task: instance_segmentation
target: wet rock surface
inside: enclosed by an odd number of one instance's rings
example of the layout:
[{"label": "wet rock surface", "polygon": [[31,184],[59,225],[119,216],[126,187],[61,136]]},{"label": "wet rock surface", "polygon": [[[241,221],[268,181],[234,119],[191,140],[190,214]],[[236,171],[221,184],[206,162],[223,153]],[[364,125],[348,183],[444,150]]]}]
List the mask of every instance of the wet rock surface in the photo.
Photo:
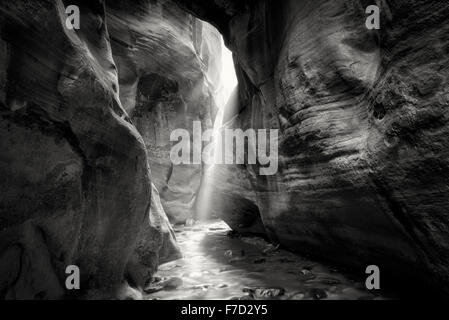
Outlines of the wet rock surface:
[{"label": "wet rock surface", "polygon": [[[80,8],[82,24],[80,30],[68,30],[65,26],[64,9],[62,1],[1,1],[0,7],[0,145],[3,151],[0,160],[0,190],[1,194],[0,217],[0,297],[7,299],[56,299],[65,297],[104,298],[137,298],[141,295],[124,279],[126,272],[137,286],[152,274],[159,262],[158,257],[176,251],[170,224],[165,223],[165,212],[153,210],[150,170],[145,145],[122,105],[118,93],[119,86],[117,68],[113,59],[105,18],[106,12],[102,1],[73,1]],[[65,287],[66,269],[68,265],[77,265],[80,271],[80,291],[68,292]]]},{"label": "wet rock surface", "polygon": [[[192,227],[176,227],[176,233],[177,239],[184,255],[183,259],[161,265],[157,274],[159,281],[151,285],[149,289],[158,288],[151,294],[145,295],[145,299],[162,299],[166,300],[181,299],[205,300],[210,299],[263,300],[278,299],[282,300],[347,299],[386,299],[383,295],[373,293],[365,289],[364,280],[354,281],[350,277],[327,266],[299,256],[273,246],[261,238],[253,237],[228,237],[229,227],[221,221],[213,221],[197,224]],[[180,284],[176,289],[166,289],[163,284],[168,278]],[[311,277],[304,277],[300,276],[305,269]],[[254,264],[254,260],[261,260],[260,264]],[[362,269],[361,277],[365,276]]]}]

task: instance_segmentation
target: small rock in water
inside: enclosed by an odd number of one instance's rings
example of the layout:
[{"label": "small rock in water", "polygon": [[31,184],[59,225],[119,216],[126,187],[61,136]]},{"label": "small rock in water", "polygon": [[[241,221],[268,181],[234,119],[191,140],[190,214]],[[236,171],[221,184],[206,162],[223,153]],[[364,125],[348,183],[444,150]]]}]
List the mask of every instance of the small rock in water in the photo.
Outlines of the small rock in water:
[{"label": "small rock in water", "polygon": [[163,290],[164,288],[163,286],[155,284],[149,284],[144,290],[145,293],[150,294],[158,292]]},{"label": "small rock in water", "polygon": [[158,283],[167,279],[166,277],[160,277],[156,276],[151,279],[151,283]]},{"label": "small rock in water", "polygon": [[200,285],[195,285],[191,287],[192,289],[197,290],[207,291],[212,285],[210,284],[198,284]]},{"label": "small rock in water", "polygon": [[243,292],[249,293],[252,298],[257,299],[269,299],[279,297],[284,295],[286,291],[282,288],[262,288],[258,287],[256,288],[245,288],[244,287]]},{"label": "small rock in water", "polygon": [[310,271],[306,269],[304,269],[300,271],[299,276],[300,280],[307,281],[307,280],[311,280],[315,278],[317,276]]},{"label": "small rock in water", "polygon": [[279,244],[275,246],[271,244],[269,244],[263,251],[264,254],[267,255],[272,254],[278,251],[280,246]]},{"label": "small rock in water", "polygon": [[232,258],[233,254],[232,250],[227,250],[224,254],[225,256],[230,258],[231,256]]},{"label": "small rock in water", "polygon": [[321,289],[313,288],[315,289],[311,289],[310,294],[314,300],[319,300],[327,298],[327,295],[325,291]]},{"label": "small rock in water", "polygon": [[229,286],[226,284],[220,284],[216,287],[219,288],[226,288]]}]

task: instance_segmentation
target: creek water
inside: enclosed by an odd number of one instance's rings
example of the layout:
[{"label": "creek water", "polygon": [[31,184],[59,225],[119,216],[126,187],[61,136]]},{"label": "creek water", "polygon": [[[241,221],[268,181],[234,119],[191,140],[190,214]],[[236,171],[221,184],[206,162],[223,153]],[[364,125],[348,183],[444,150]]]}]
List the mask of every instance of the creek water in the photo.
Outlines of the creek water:
[{"label": "creek water", "polygon": [[359,280],[353,280],[351,276],[325,265],[309,259],[275,247],[261,238],[234,236],[226,224],[220,220],[199,223],[188,227],[177,227],[175,230],[178,242],[184,255],[182,259],[161,265],[153,283],[149,286],[152,293],[146,295],[146,299],[184,300],[273,299],[289,299],[293,300],[314,299],[330,299],[334,300],[349,299],[384,299],[384,297],[365,288],[362,270]]}]

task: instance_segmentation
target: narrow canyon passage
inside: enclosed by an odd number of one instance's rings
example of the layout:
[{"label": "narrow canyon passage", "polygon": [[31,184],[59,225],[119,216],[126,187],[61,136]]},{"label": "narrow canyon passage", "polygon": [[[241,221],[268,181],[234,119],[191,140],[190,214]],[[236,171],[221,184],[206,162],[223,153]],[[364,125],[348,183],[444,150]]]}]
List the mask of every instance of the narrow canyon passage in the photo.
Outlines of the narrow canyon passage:
[{"label": "narrow canyon passage", "polygon": [[196,223],[192,226],[176,227],[175,232],[184,258],[161,265],[153,281],[147,288],[146,299],[179,300],[189,299],[194,300],[227,300],[231,299],[248,300],[258,300],[271,299],[294,300],[330,299],[334,300],[357,299],[386,299],[378,293],[374,294],[366,290],[364,283],[359,276],[358,281],[336,269],[275,247],[261,238],[237,236],[224,222],[217,220]]},{"label": "narrow canyon passage", "polygon": [[[449,296],[449,22],[449,0],[282,0],[1,0],[0,11],[0,299],[388,299],[424,291],[428,297]],[[365,286],[368,268],[375,268],[379,285]]]}]

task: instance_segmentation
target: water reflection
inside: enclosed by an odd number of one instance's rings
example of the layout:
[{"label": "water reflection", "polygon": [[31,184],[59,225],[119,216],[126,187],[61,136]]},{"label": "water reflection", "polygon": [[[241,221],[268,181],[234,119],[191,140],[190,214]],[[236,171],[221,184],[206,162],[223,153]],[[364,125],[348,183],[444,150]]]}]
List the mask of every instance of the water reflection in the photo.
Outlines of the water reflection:
[{"label": "water reflection", "polygon": [[[260,238],[236,237],[230,237],[227,225],[219,221],[201,223],[191,227],[184,227],[177,229],[177,237],[185,258],[161,266],[157,276],[163,279],[178,278],[182,280],[177,288],[166,288],[147,296],[148,299],[178,299],[207,300],[240,298],[247,299],[251,297],[261,299],[265,298],[288,299],[367,299],[382,298],[372,294],[364,289],[363,283],[351,280],[344,274],[323,265],[283,250],[278,250]],[[255,293],[251,288],[282,289],[281,296],[279,291],[260,290]]]}]

